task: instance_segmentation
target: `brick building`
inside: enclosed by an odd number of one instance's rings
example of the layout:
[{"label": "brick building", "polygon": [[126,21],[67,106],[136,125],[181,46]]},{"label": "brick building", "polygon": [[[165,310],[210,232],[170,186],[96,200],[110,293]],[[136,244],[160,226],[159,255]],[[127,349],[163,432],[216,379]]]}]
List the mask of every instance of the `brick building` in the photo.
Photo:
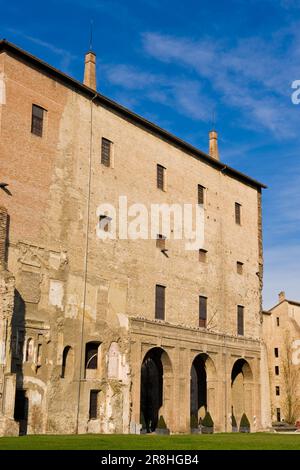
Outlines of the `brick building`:
[{"label": "brick building", "polygon": [[[189,432],[191,413],[202,417],[206,409],[211,413],[217,430],[230,431],[232,411],[238,421],[245,411],[254,431],[269,425],[267,398],[267,370],[265,349],[261,342],[263,253],[262,248],[261,193],[263,185],[219,161],[216,131],[210,133],[208,154],[199,150],[100,94],[96,90],[95,54],[86,54],[84,80],[82,84],[6,41],[0,41],[0,150],[1,172],[0,203],[1,208],[0,231],[0,326],[1,361],[0,378],[0,430],[1,434],[34,433],[136,432],[143,419],[149,431],[154,430],[159,415],[163,415],[171,432]],[[167,239],[160,233],[158,239],[101,239],[96,235],[105,215],[98,212],[99,204],[106,203],[118,207],[121,196],[126,196],[129,204],[140,203],[149,208],[151,204],[193,204],[204,209],[205,239],[202,249],[186,251],[184,240]],[[114,220],[106,219],[105,231],[109,232]]]}]

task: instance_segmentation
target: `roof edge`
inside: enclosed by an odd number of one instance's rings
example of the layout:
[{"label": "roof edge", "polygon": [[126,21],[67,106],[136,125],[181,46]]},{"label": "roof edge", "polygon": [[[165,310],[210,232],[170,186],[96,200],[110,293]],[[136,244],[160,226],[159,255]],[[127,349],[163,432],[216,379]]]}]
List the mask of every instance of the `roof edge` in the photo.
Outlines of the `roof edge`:
[{"label": "roof edge", "polygon": [[105,106],[129,120],[134,122],[151,131],[162,138],[182,149],[186,152],[230,176],[258,189],[267,189],[266,185],[229,166],[224,163],[213,158],[209,155],[178,137],[114,101],[99,93],[54,67],[3,38],[0,42],[0,52],[5,51],[21,58],[25,60],[34,66],[44,71],[58,79],[64,83],[80,91],[81,93]]}]

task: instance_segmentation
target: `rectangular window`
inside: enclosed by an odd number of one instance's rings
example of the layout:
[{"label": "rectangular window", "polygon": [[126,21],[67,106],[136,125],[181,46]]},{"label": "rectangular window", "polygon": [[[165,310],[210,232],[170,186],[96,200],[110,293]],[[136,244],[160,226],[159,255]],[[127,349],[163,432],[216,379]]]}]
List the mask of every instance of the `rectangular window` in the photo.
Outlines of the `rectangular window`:
[{"label": "rectangular window", "polygon": [[244,335],[244,307],[242,306],[238,306],[237,309],[237,329],[238,335]]},{"label": "rectangular window", "polygon": [[206,327],[207,319],[207,297],[201,296],[199,296],[199,327],[203,327],[204,328]]},{"label": "rectangular window", "polygon": [[205,199],[205,187],[201,186],[203,185],[198,185],[198,205],[204,205]]},{"label": "rectangular window", "polygon": [[207,259],[207,250],[201,249],[199,251],[199,261],[203,263],[206,263]]},{"label": "rectangular window", "polygon": [[40,137],[42,137],[43,133],[43,128],[44,112],[45,110],[39,106],[33,104],[32,107],[32,113],[31,132],[34,134]]},{"label": "rectangular window", "polygon": [[99,391],[97,390],[91,390],[90,393],[90,399],[89,414],[89,418],[90,420],[99,418],[98,417],[98,401]]},{"label": "rectangular window", "polygon": [[104,138],[102,138],[101,155],[101,163],[105,166],[110,167],[111,161],[111,143],[108,139]]},{"label": "rectangular window", "polygon": [[165,287],[160,285],[156,285],[156,291],[155,310],[155,318],[157,319],[164,320],[165,318]]},{"label": "rectangular window", "polygon": [[280,422],[281,420],[281,409],[279,408],[276,409],[276,414],[277,422]]},{"label": "rectangular window", "polygon": [[279,356],[279,349],[277,348],[274,349],[274,354],[277,359]]},{"label": "rectangular window", "polygon": [[164,235],[160,234],[157,235],[156,243],[156,247],[160,249],[161,251],[165,251],[166,249],[166,237]]},{"label": "rectangular window", "polygon": [[90,342],[86,344],[85,365],[85,369],[92,369],[96,370],[98,367],[98,351],[100,343],[96,342]]},{"label": "rectangular window", "polygon": [[275,375],[278,376],[279,376],[279,366],[275,366]]},{"label": "rectangular window", "polygon": [[241,204],[237,203],[235,203],[235,218],[236,224],[241,225]]},{"label": "rectangular window", "polygon": [[276,392],[276,396],[280,396],[280,387],[278,386],[277,385],[275,390]]},{"label": "rectangular window", "polygon": [[277,328],[278,327],[280,326],[280,320],[278,316],[276,319]]},{"label": "rectangular window", "polygon": [[165,173],[166,169],[161,165],[158,164],[157,167],[157,188],[163,190],[165,190]]},{"label": "rectangular window", "polygon": [[111,223],[112,219],[109,217],[105,215],[100,215],[99,218],[99,228],[104,231],[106,232],[110,232],[111,230]]},{"label": "rectangular window", "polygon": [[237,273],[241,275],[243,274],[243,268],[244,264],[241,262],[237,262]]}]

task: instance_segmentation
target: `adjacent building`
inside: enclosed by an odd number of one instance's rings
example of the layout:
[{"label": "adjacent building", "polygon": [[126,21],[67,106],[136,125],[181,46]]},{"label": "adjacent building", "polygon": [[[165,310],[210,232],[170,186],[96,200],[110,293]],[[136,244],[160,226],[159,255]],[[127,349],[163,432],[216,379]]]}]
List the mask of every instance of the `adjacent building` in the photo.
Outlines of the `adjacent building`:
[{"label": "adjacent building", "polygon": [[272,422],[277,422],[284,421],[293,424],[300,419],[300,303],[286,299],[286,294],[282,291],[279,295],[278,304],[269,310],[263,312],[263,336],[267,349],[270,383],[271,411]]},{"label": "adjacent building", "polygon": [[[172,432],[189,432],[191,415],[202,416],[208,409],[218,431],[231,431],[231,414],[239,421],[245,411],[254,431],[269,425],[267,394],[268,387],[265,349],[262,343],[262,287],[263,265],[261,201],[262,184],[224,164],[219,158],[216,130],[210,133],[208,153],[201,151],[97,92],[95,56],[91,51],[86,55],[84,83],[80,83],[7,41],[0,41],[0,50],[0,325],[0,430],[1,434],[32,433],[121,433],[138,432],[142,422],[151,433],[161,414]],[[134,240],[123,237],[119,223],[98,208],[105,203],[118,209],[125,196],[129,208],[138,203],[150,210],[151,204],[190,204],[201,209],[204,220],[204,244],[198,249],[186,250],[185,240],[167,236],[159,228],[155,236]],[[99,234],[114,232],[118,236],[104,239]]]}]

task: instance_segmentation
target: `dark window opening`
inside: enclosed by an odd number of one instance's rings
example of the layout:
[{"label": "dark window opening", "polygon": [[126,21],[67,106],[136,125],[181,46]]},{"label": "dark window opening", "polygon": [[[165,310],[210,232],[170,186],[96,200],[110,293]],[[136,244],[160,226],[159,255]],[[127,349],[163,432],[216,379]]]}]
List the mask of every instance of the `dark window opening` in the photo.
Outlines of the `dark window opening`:
[{"label": "dark window opening", "polygon": [[32,115],[31,132],[36,135],[42,137],[43,133],[43,127],[44,113],[44,109],[36,105],[32,105]]},{"label": "dark window opening", "polygon": [[243,268],[244,264],[241,262],[237,262],[237,273],[241,275],[243,274]]},{"label": "dark window opening", "polygon": [[157,236],[156,243],[156,247],[163,251],[167,250],[166,249],[166,237],[161,234],[158,234]]},{"label": "dark window opening", "polygon": [[99,418],[98,417],[98,403],[99,391],[97,390],[91,390],[90,393],[90,399],[89,414],[89,418],[90,420]]},{"label": "dark window opening", "polygon": [[104,231],[106,232],[110,232],[111,230],[111,223],[112,219],[109,217],[105,215],[100,215],[99,218],[99,228]]},{"label": "dark window opening", "polygon": [[238,335],[244,335],[244,307],[242,306],[238,306],[237,315],[237,329]]},{"label": "dark window opening", "polygon": [[91,342],[86,344],[85,365],[85,369],[94,369],[94,370],[98,368],[98,351],[100,343],[98,342]]},{"label": "dark window opening", "polygon": [[199,296],[199,327],[201,327],[206,328],[207,318],[207,298],[203,296]]},{"label": "dark window opening", "polygon": [[277,348],[274,349],[274,354],[277,359],[279,356],[279,349]]},{"label": "dark window opening", "polygon": [[165,318],[165,287],[160,285],[156,285],[156,292],[155,311],[155,318],[157,319],[164,320]]},{"label": "dark window opening", "polygon": [[165,170],[166,170],[163,166],[158,164],[157,167],[157,188],[163,190],[165,189]]},{"label": "dark window opening", "polygon": [[102,138],[101,155],[101,163],[105,166],[110,167],[111,161],[111,147],[112,143],[107,139],[106,138]]},{"label": "dark window opening", "polygon": [[281,420],[281,409],[279,408],[276,409],[276,414],[277,422],[280,422]]},{"label": "dark window opening", "polygon": [[62,365],[61,378],[65,378],[67,362],[68,356],[70,352],[71,348],[70,346],[66,346],[63,351]]},{"label": "dark window opening", "polygon": [[204,205],[205,199],[205,187],[204,187],[200,185],[198,185],[198,205]]},{"label": "dark window opening", "polygon": [[280,396],[280,387],[278,386],[276,386],[276,396]]},{"label": "dark window opening", "polygon": [[199,251],[199,261],[203,263],[206,263],[207,259],[207,250],[201,249]]},{"label": "dark window opening", "polygon": [[279,374],[279,366],[275,366],[275,375],[278,376]]},{"label": "dark window opening", "polygon": [[241,225],[241,204],[237,203],[235,203],[235,218],[236,224]]},{"label": "dark window opening", "polygon": [[276,319],[277,327],[281,326],[280,325],[280,320],[278,316]]}]

